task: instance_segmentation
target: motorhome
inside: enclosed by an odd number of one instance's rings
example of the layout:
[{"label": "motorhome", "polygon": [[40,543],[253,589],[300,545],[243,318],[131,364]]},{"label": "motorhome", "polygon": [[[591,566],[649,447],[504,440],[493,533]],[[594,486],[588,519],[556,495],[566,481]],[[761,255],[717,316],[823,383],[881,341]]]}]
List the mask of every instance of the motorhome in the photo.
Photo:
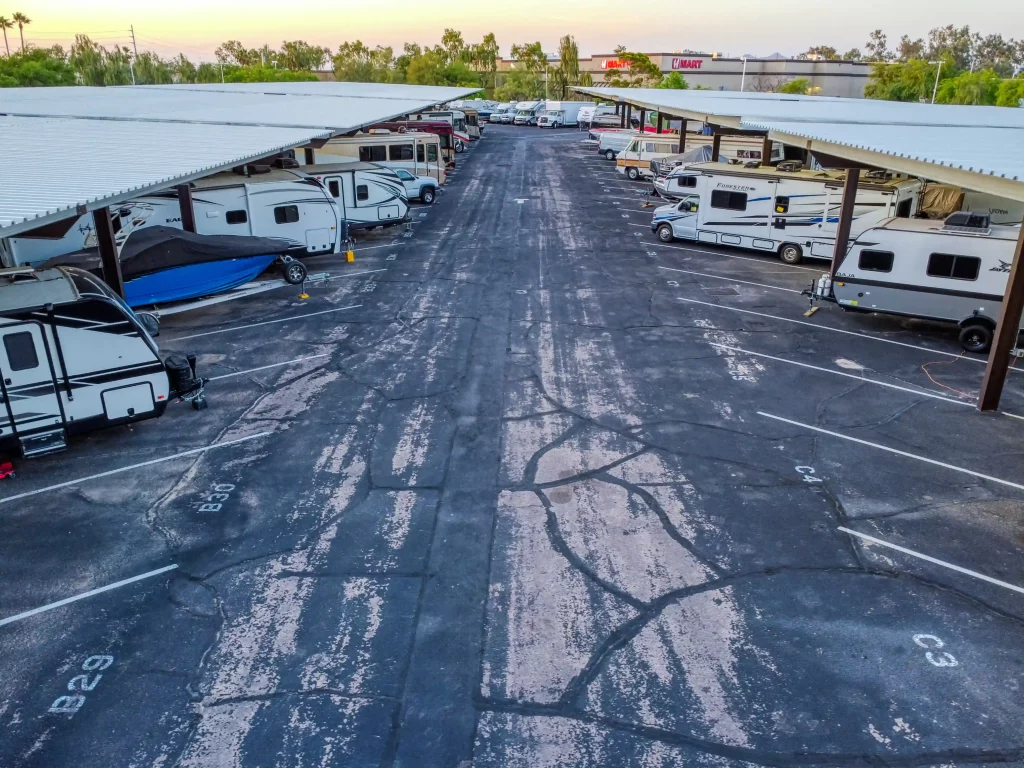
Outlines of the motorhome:
[{"label": "motorhome", "polygon": [[490,115],[489,120],[490,123],[501,123],[505,114],[509,112],[510,109],[514,110],[515,105],[510,103],[501,103],[494,107]]},{"label": "motorhome", "polygon": [[409,220],[409,208],[407,194],[401,179],[394,170],[371,163],[353,162],[321,163],[302,167],[304,171],[323,186],[330,198],[340,205],[342,220],[347,222],[349,231],[393,226]]},{"label": "motorhome", "polygon": [[523,101],[516,104],[516,112],[513,119],[514,125],[536,125],[540,115],[544,108],[545,101]]},{"label": "motorhome", "polygon": [[[834,247],[845,178],[845,172],[796,170],[785,164],[776,167],[746,168],[718,163],[690,165],[678,175],[678,185],[691,191],[679,203],[655,209],[651,228],[664,243],[677,239],[720,244],[777,254],[786,263],[797,264],[805,257],[830,259]],[[921,181],[880,172],[870,172],[862,176],[854,206],[852,232],[856,234],[890,217],[911,217],[916,213],[921,186]]]},{"label": "motorhome", "polygon": [[896,218],[886,220],[860,233],[837,268],[833,281],[827,274],[818,279],[810,292],[813,299],[833,301],[846,310],[896,315],[956,323],[959,327],[959,341],[965,351],[983,353],[990,348],[1005,291],[1020,227],[991,224],[988,215],[963,212],[953,214],[944,221]]},{"label": "motorhome", "polygon": [[407,119],[411,121],[444,121],[453,127],[453,144],[455,152],[462,153],[468,147],[470,140],[465,113],[459,110],[443,110],[441,111],[429,111],[410,114]]},{"label": "motorhome", "polygon": [[[0,394],[4,403],[0,415],[0,450],[16,452],[27,458],[65,449],[70,435],[161,416],[172,399],[185,396],[200,408],[203,383],[187,360],[173,356],[163,360],[144,322],[104,282],[83,270],[64,268],[37,271],[25,267],[0,270]],[[155,329],[157,320],[149,315],[148,319]]]},{"label": "motorhome", "polygon": [[447,171],[456,166],[454,141],[454,130],[450,123],[442,121],[392,121],[375,124],[368,130],[388,130],[399,133],[411,131],[436,134],[439,138],[442,155]]},{"label": "motorhome", "polygon": [[[720,143],[719,160],[740,165],[751,163],[760,164],[763,150],[763,140],[759,137],[737,136],[723,136]],[[685,143],[686,149],[684,153],[661,157],[651,161],[651,171],[655,178],[665,178],[682,165],[693,162],[692,153],[696,150],[704,150],[710,162],[713,145],[712,137],[688,134]],[[784,147],[781,143],[773,142],[771,151],[770,164],[775,165],[785,160]]]},{"label": "motorhome", "polygon": [[634,136],[628,145],[618,153],[615,159],[617,170],[631,180],[654,177],[650,165],[651,161],[661,157],[666,157],[677,152],[678,148],[678,137],[672,134],[650,135],[643,134]]},{"label": "motorhome", "polygon": [[446,170],[441,151],[441,138],[433,133],[372,128],[366,133],[357,133],[353,136],[341,136],[332,138],[322,147],[314,150],[315,163],[331,163],[344,162],[343,158],[349,157],[365,163],[372,163],[394,169],[404,169],[417,176],[431,176],[442,186],[446,180]]},{"label": "motorhome", "polygon": [[[282,238],[291,242],[293,250],[311,255],[338,251],[342,243],[340,223],[343,219],[336,203],[316,181],[297,169],[269,169],[265,166],[245,166],[242,173],[222,172],[191,183],[194,218],[197,235],[247,235]],[[49,225],[0,242],[0,255],[5,266],[34,265],[57,256],[96,246],[95,224],[91,212],[62,222],[57,226]],[[120,246],[131,231],[154,225],[182,228],[181,209],[177,192],[173,190],[142,196],[119,205],[113,211],[116,243]],[[255,167],[266,172],[252,172]]]},{"label": "motorhome", "polygon": [[581,108],[577,118],[578,125],[582,128],[589,128],[592,122],[596,116],[614,114],[615,110],[615,106],[608,104],[590,106]]},{"label": "motorhome", "polygon": [[483,126],[481,123],[479,113],[473,109],[462,109],[466,116],[467,132],[471,141],[475,141],[482,138]]},{"label": "motorhome", "polygon": [[558,128],[563,127],[575,127],[578,122],[580,111],[585,108],[596,106],[594,102],[564,101],[547,101],[544,110],[538,118],[537,123],[538,127]]},{"label": "motorhome", "polygon": [[502,124],[512,124],[516,115],[518,112],[517,104],[511,104],[499,113],[499,122]]}]

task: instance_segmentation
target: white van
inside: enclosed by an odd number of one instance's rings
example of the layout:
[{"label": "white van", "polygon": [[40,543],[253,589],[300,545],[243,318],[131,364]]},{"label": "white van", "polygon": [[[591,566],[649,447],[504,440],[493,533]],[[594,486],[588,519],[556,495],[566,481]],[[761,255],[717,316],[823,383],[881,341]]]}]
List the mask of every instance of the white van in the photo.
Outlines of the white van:
[{"label": "white van", "polygon": [[653,173],[650,167],[651,160],[668,156],[677,153],[679,140],[677,135],[667,134],[644,134],[635,135],[631,141],[616,157],[616,165],[619,172],[624,174],[631,180],[637,180],[641,178],[653,178]]},{"label": "white van", "polygon": [[591,128],[588,135],[598,135],[598,153],[610,161],[614,161],[620,153],[630,145],[634,137],[639,135],[637,131],[628,129],[595,129]]},{"label": "white van", "polygon": [[[778,254],[785,263],[797,264],[805,257],[831,259],[833,251],[843,192],[845,173],[836,171],[787,170],[778,168],[746,168],[718,163],[690,165],[678,177],[680,187],[691,190],[679,203],[656,208],[650,227],[664,243],[679,239],[725,245]],[[891,217],[911,217],[916,213],[922,185],[920,180],[880,173],[867,173],[861,180],[853,212],[852,235]]]}]

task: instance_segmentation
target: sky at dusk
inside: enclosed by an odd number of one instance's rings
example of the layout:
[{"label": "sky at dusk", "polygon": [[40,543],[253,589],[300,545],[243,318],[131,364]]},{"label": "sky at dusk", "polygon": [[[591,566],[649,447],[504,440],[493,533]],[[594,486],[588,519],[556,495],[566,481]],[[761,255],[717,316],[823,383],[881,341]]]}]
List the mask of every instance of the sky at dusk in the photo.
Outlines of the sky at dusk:
[{"label": "sky at dusk", "polygon": [[[182,52],[194,60],[210,59],[220,41],[237,38],[250,47],[279,46],[283,39],[301,39],[334,49],[345,40],[359,39],[370,45],[392,45],[397,51],[406,40],[429,46],[438,42],[445,26],[459,29],[469,43],[477,41],[488,32],[495,32],[505,56],[511,43],[540,40],[547,51],[555,51],[558,38],[567,33],[575,36],[582,54],[610,53],[616,45],[647,52],[670,52],[688,48],[734,55],[796,54],[815,44],[832,45],[841,51],[863,46],[870,31],[881,26],[894,44],[903,33],[922,38],[932,26],[969,24],[974,31],[1024,38],[1024,13],[1007,13],[1017,0],[974,0],[971,4],[949,0],[857,0],[776,0],[772,3],[754,0],[645,0],[641,3],[571,0],[478,0],[458,3],[429,0],[287,0],[92,0],[0,0],[0,16],[22,11],[33,20],[26,30],[26,40],[41,47],[57,43],[67,45],[76,33],[85,33],[106,46],[129,43],[128,25],[134,25],[140,49],[152,49],[165,56]],[[18,43],[17,27],[9,32],[12,44]]]}]

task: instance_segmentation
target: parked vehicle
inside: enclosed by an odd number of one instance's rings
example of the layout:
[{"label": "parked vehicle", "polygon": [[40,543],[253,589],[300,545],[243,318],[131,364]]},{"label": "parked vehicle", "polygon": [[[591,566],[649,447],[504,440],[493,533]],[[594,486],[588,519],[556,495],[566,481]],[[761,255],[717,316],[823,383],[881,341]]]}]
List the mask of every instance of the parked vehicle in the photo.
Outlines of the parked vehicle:
[{"label": "parked vehicle", "polygon": [[315,163],[330,163],[345,162],[342,158],[349,157],[365,163],[372,163],[393,169],[404,169],[418,176],[432,176],[440,185],[446,182],[446,171],[441,149],[441,138],[436,133],[373,127],[365,133],[331,138],[323,147],[314,150]]},{"label": "parked vehicle", "polygon": [[[590,123],[591,127],[608,128],[622,128],[622,119],[620,115],[611,113],[598,114],[592,118]],[[630,125],[626,128],[632,128],[639,129],[640,125],[638,117],[633,116],[630,121]]]},{"label": "parked vehicle", "polygon": [[959,341],[965,351],[980,353],[988,351],[991,345],[1005,291],[1016,242],[1020,235],[1020,226],[992,225],[988,215],[961,212],[950,215],[944,222],[920,219],[888,219],[860,233],[837,268],[834,282],[827,274],[818,279],[809,292],[814,300],[834,301],[845,310],[898,315],[956,323],[959,327]]},{"label": "parked vehicle", "polygon": [[341,218],[347,223],[349,231],[393,226],[409,220],[409,207],[405,187],[395,171],[372,163],[351,162],[319,164],[302,168],[324,187],[328,194],[341,208]]},{"label": "parked vehicle", "polygon": [[[343,218],[336,203],[317,182],[298,169],[270,169],[266,166],[246,166],[242,173],[224,172],[191,183],[194,219],[199,235],[241,235],[283,238],[290,241],[292,248],[308,255],[337,252],[342,242]],[[88,213],[55,226],[51,225],[8,239],[4,248],[3,261],[6,266],[35,265],[54,257],[96,246],[93,215]],[[131,232],[149,226],[167,226],[182,229],[181,212],[177,192],[173,190],[142,196],[117,206],[114,224],[118,246]]]},{"label": "parked vehicle", "polygon": [[536,125],[540,115],[544,109],[545,101],[525,101],[519,102],[516,106],[517,110],[513,119],[514,125]]},{"label": "parked vehicle", "polygon": [[598,153],[610,161],[614,161],[620,152],[627,148],[638,134],[635,130],[623,129],[596,129],[592,127],[589,132],[592,134],[599,130]]},{"label": "parked vehicle", "polygon": [[518,108],[516,104],[512,104],[503,111],[500,115],[500,123],[505,124],[512,124],[518,112]]},{"label": "parked vehicle", "polygon": [[581,128],[589,128],[596,116],[613,115],[615,110],[614,106],[609,104],[601,104],[603,105],[586,106],[581,108],[576,121]]},{"label": "parked vehicle", "polygon": [[418,200],[426,205],[431,205],[435,200],[440,187],[435,179],[429,176],[416,176],[404,169],[400,168],[395,170],[395,172],[405,188],[408,198]]},{"label": "parked vehicle", "polygon": [[[651,161],[651,170],[655,179],[666,177],[682,165],[697,162],[693,151],[703,151],[706,161],[710,163],[713,145],[711,137],[687,135],[686,152],[657,158]],[[723,136],[720,143],[719,161],[742,165],[753,163],[760,164],[764,141],[758,137],[734,136]],[[770,164],[775,165],[785,160],[783,144],[772,142]]]},{"label": "parked vehicle", "polygon": [[[788,166],[773,168],[746,168],[709,163],[689,166],[678,177],[679,187],[691,190],[679,203],[656,208],[650,227],[664,243],[679,239],[721,244],[776,253],[785,263],[798,264],[805,257],[831,259],[834,246],[845,173],[834,171],[787,170]],[[861,180],[854,208],[852,233],[856,234],[890,217],[910,217],[916,213],[921,184],[919,180],[882,173],[869,173]]]},{"label": "parked vehicle", "polygon": [[470,109],[462,109],[466,116],[467,131],[471,141],[475,141],[482,138],[483,126],[479,118],[479,114],[476,110]]},{"label": "parked vehicle", "polygon": [[584,108],[595,107],[594,102],[567,101],[547,101],[544,110],[538,118],[537,123],[538,127],[558,128],[563,127],[573,127],[577,125],[580,111]]},{"label": "parked vehicle", "polygon": [[[693,192],[692,188],[684,185],[690,183],[681,177],[690,166],[702,164],[711,162],[712,152],[712,145],[703,145],[691,149],[684,153],[655,160],[651,162],[651,169],[655,176],[654,186],[659,195],[667,200],[678,200]],[[718,162],[728,164],[728,159],[720,154]],[[662,175],[665,171],[671,169],[666,175]]]},{"label": "parked vehicle", "polygon": [[670,135],[651,135],[641,134],[633,137],[630,143],[616,155],[616,167],[619,172],[624,174],[631,180],[654,177],[650,165],[652,160],[671,155],[677,152],[678,146],[678,138]]},{"label": "parked vehicle", "polygon": [[[306,277],[306,267],[289,254],[290,241],[270,238],[224,235],[200,235],[165,226],[151,226],[134,231],[126,240],[119,253],[126,303],[133,308],[186,300],[222,293],[251,281],[276,262],[280,266],[284,279],[291,284],[300,284]],[[58,267],[73,267],[88,271],[101,279],[102,275],[101,257],[96,247],[53,258],[39,266],[40,270]]]},{"label": "parked vehicle", "polygon": [[196,377],[193,357],[170,356],[163,361],[146,324],[156,329],[158,320],[150,314],[145,322],[116,296],[103,281],[84,271],[71,268],[36,270],[24,267],[0,270],[0,393],[4,402],[0,415],[0,450],[18,451],[25,458],[64,450],[70,435],[161,416],[172,397],[191,399],[195,408],[204,407],[203,380]]},{"label": "parked vehicle", "polygon": [[491,113],[490,112],[489,122],[498,124],[508,121],[503,120],[504,116],[511,110],[515,110],[515,105],[510,103],[501,103],[494,107]]},{"label": "parked vehicle", "polygon": [[462,153],[469,144],[470,140],[465,113],[459,110],[439,110],[410,114],[407,119],[413,121],[440,121],[445,122],[452,126],[453,132],[453,146],[456,153]]},{"label": "parked vehicle", "polygon": [[442,121],[407,121],[392,121],[376,124],[367,130],[390,130],[397,133],[412,131],[435,134],[439,137],[442,155],[447,170],[456,167],[454,140],[454,129],[450,123]]}]

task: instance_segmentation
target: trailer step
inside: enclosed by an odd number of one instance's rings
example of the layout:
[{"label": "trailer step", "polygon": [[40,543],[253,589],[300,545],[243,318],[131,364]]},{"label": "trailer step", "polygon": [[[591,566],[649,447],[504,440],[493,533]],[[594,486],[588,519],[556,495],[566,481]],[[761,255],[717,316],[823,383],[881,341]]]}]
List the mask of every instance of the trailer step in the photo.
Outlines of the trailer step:
[{"label": "trailer step", "polygon": [[21,453],[24,458],[30,458],[60,451],[67,447],[66,434],[62,427],[51,431],[29,435],[20,438]]}]

